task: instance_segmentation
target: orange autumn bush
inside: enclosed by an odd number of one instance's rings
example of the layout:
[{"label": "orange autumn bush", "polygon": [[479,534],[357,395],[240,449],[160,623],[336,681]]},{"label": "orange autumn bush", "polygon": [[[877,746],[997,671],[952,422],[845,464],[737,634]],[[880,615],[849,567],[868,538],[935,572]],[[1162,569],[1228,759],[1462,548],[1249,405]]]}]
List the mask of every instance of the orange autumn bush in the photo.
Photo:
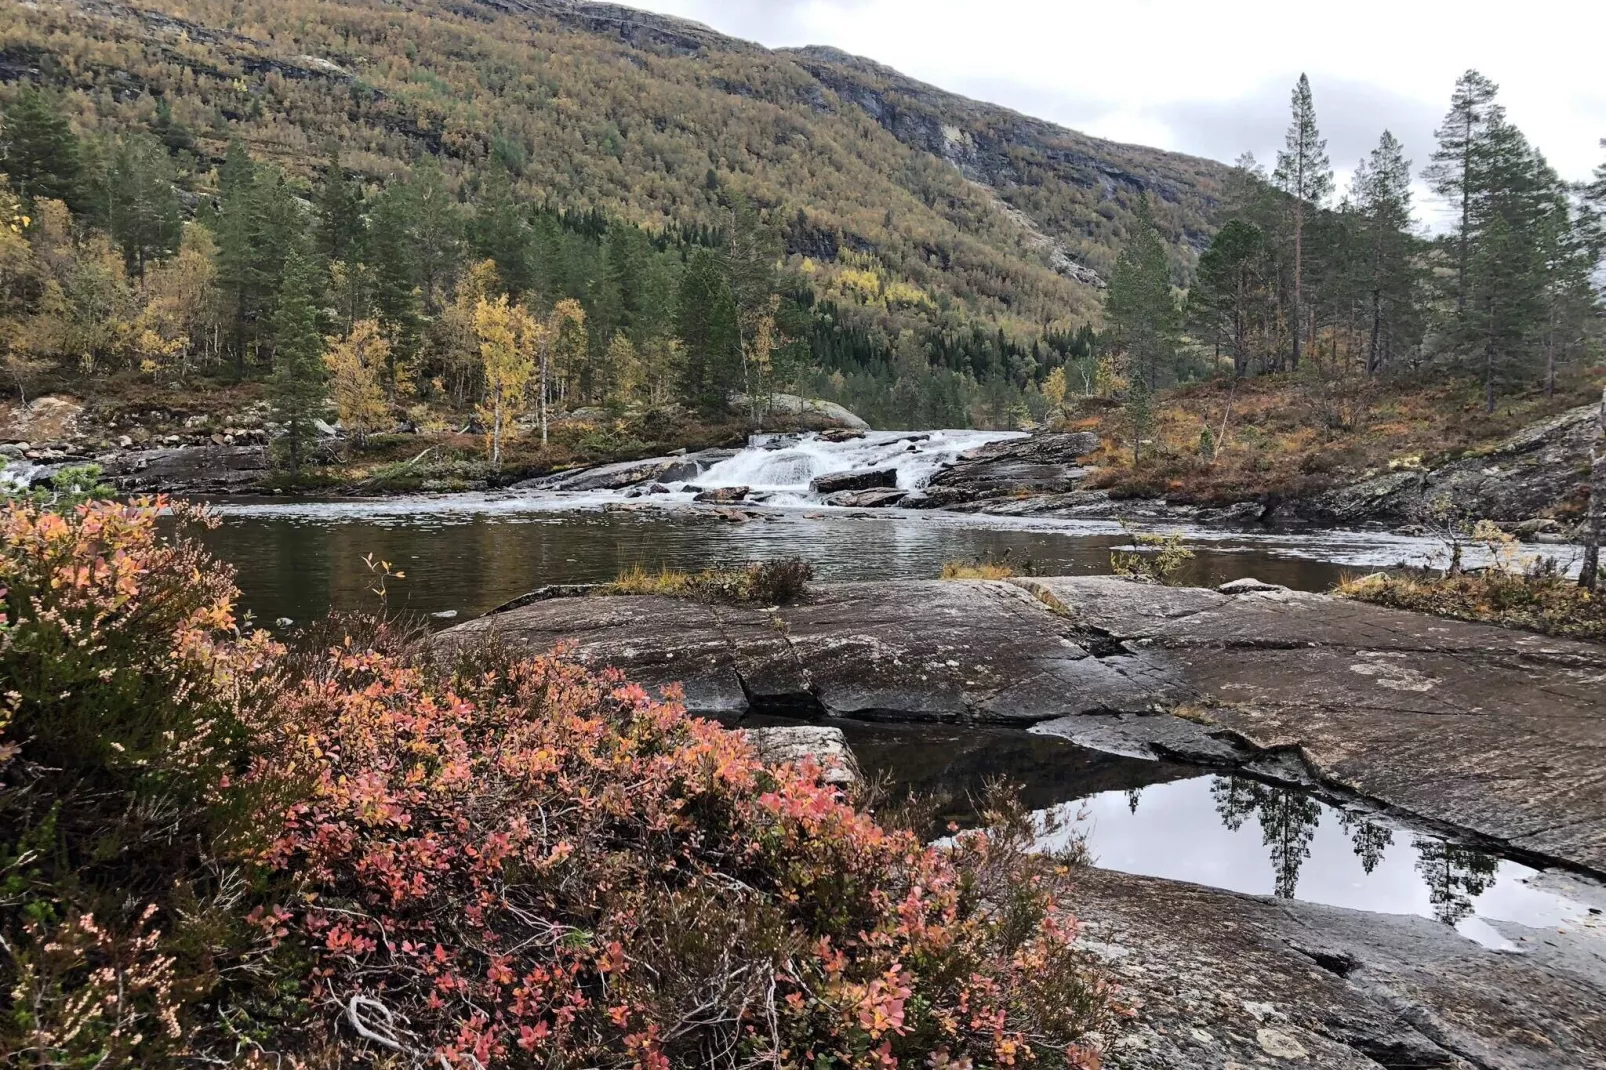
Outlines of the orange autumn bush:
[{"label": "orange autumn bush", "polygon": [[[158,500],[125,504],[94,502],[59,514],[29,503],[12,503],[0,514],[0,858],[0,1051],[29,1066],[153,1064],[188,1047],[182,1009],[218,986],[223,959],[232,953],[231,876],[219,856],[235,801],[229,773],[243,771],[247,746],[244,711],[255,702],[275,649],[263,638],[242,638],[235,629],[232,574],[186,540],[160,538],[156,520],[169,503]],[[174,505],[180,520],[204,520],[203,513]]]},{"label": "orange autumn bush", "polygon": [[303,939],[315,954],[308,997],[380,1056],[445,1066],[832,1067],[1091,1065],[1095,1057],[1077,1044],[1102,1023],[1108,995],[1077,949],[1064,895],[1069,872],[1056,860],[1029,853],[1024,822],[1008,833],[964,835],[950,851],[925,846],[910,832],[887,830],[820,780],[816,767],[766,769],[743,736],[690,716],[610,674],[592,674],[560,656],[524,658],[482,649],[446,666],[353,646],[338,648],[291,695],[256,773],[271,782],[300,778],[302,796],[284,810],[283,831],[263,862],[293,879],[293,894],[255,917],[259,925]]},{"label": "orange autumn bush", "polygon": [[807,768],[766,768],[744,739],[562,656],[524,657],[492,645],[456,652],[416,644],[381,623],[342,621],[333,648],[289,653],[236,627],[232,576],[190,543],[158,535],[159,503],[89,505],[61,516],[18,505],[2,513],[0,663],[6,697],[0,797],[0,1065],[92,1067],[201,1065],[444,1067],[1091,1067],[1110,994],[1076,947],[1065,865],[1030,851],[1030,823],[1017,813],[997,814],[997,832],[964,834],[940,849],[877,821]]}]

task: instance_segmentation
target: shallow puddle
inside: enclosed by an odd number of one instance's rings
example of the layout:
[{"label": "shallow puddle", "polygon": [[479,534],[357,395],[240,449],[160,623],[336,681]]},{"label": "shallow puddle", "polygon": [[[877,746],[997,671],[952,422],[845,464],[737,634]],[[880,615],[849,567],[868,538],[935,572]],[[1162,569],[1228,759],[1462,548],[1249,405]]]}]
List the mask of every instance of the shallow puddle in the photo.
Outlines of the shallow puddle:
[{"label": "shallow puddle", "polygon": [[1524,934],[1499,932],[1495,924],[1510,923],[1547,933],[1606,937],[1601,887],[1565,875],[1538,870],[1388,822],[1376,813],[1340,808],[1306,792],[1245,778],[1202,774],[1194,767],[1106,755],[1056,739],[1015,731],[956,726],[842,725],[866,775],[888,781],[892,791],[912,791],[935,800],[938,824],[976,825],[975,801],[991,777],[1003,776],[1020,785],[1025,803],[1061,829],[1045,842],[1063,848],[1074,835],[1084,837],[1094,865],[1113,870],[1369,912],[1434,918],[1491,949],[1521,951]]}]

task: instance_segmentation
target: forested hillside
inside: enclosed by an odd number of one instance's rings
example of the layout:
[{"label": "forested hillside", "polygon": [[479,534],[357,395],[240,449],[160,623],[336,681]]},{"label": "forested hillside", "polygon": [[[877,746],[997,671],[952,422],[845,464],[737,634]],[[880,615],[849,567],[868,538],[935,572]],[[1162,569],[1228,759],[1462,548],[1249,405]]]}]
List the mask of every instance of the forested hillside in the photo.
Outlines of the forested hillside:
[{"label": "forested hillside", "polygon": [[[50,369],[271,375],[280,270],[300,231],[345,314],[341,334],[371,318],[389,347],[384,389],[393,396],[398,359],[419,398],[477,399],[484,393],[475,340],[447,314],[454,301],[503,291],[544,322],[567,299],[584,315],[585,368],[561,376],[564,402],[693,400],[739,384],[743,325],[699,353],[676,317],[685,272],[701,248],[726,261],[738,215],[773,261],[762,284],[772,301],[768,383],[837,397],[876,419],[946,423],[1016,421],[1045,412],[1038,385],[1067,360],[1089,360],[1103,282],[1145,193],[1171,243],[1175,282],[1189,279],[1226,169],[1209,162],[1101,142],[939,92],[862,61],[818,50],[778,54],[684,23],[611,6],[546,1],[261,3],[185,0],[157,4],[49,0],[0,9],[0,101],[6,105],[6,163],[35,250],[13,270],[10,355],[19,384]],[[173,313],[149,291],[208,264],[223,292],[208,308]],[[228,206],[247,170],[257,207]],[[751,293],[736,320],[764,315]],[[109,278],[113,246],[123,262],[121,281]],[[51,279],[54,315],[39,319]],[[471,266],[493,261],[494,283]],[[110,239],[99,251],[87,227]]]}]

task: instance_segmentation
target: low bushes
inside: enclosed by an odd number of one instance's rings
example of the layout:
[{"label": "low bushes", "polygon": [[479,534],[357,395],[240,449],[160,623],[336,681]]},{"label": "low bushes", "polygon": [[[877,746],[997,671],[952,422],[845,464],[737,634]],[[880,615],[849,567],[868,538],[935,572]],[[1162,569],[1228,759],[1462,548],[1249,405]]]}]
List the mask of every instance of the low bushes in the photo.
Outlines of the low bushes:
[{"label": "low bushes", "polygon": [[211,1063],[463,1067],[1092,1067],[1112,995],[1076,947],[1066,861],[1032,853],[1030,822],[1001,811],[995,829],[929,848],[912,832],[882,825],[806,767],[765,767],[745,741],[607,674],[590,673],[562,656],[520,657],[493,644],[448,656],[374,622],[347,622],[328,649],[287,653],[265,638],[236,632],[229,574],[190,545],[155,536],[159,504],[92,504],[62,516],[15,505],[4,516],[1,666],[7,695],[0,758],[0,1051],[20,1065],[159,1067]]},{"label": "low bushes", "polygon": [[1518,573],[1494,569],[1472,574],[1464,573],[1437,577],[1379,574],[1347,581],[1338,588],[1338,594],[1357,600],[1451,618],[1534,631],[1565,638],[1606,641],[1606,601],[1598,592],[1590,593],[1552,569],[1540,568]]},{"label": "low bushes", "polygon": [[692,598],[729,604],[756,604],[774,606],[791,604],[804,596],[813,577],[812,566],[796,557],[782,560],[706,570],[694,573],[665,569],[653,573],[638,566],[623,573],[611,584],[604,585],[600,593],[612,595],[651,595]]}]

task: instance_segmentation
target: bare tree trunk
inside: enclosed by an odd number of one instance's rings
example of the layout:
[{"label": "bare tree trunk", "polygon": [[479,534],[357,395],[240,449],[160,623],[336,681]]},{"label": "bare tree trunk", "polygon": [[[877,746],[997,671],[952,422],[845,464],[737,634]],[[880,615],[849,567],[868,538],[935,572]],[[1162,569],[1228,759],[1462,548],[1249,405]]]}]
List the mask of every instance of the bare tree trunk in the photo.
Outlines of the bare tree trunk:
[{"label": "bare tree trunk", "polygon": [[1292,314],[1290,318],[1293,333],[1291,357],[1291,371],[1298,371],[1301,354],[1301,322],[1303,299],[1303,265],[1302,261],[1303,245],[1304,203],[1302,199],[1295,204],[1294,238],[1295,244],[1294,267],[1294,298]]},{"label": "bare tree trunk", "polygon": [[1600,551],[1603,533],[1606,528],[1606,391],[1603,391],[1601,406],[1597,419],[1596,439],[1591,449],[1591,495],[1585,530],[1585,549],[1579,584],[1584,590],[1594,590],[1598,585]]},{"label": "bare tree trunk", "polygon": [[548,394],[549,390],[548,355],[547,349],[543,346],[540,361],[539,417],[542,447],[548,445]]},{"label": "bare tree trunk", "polygon": [[493,419],[492,446],[492,465],[493,471],[499,471],[501,462],[502,399],[501,390],[498,389],[495,396]]}]

